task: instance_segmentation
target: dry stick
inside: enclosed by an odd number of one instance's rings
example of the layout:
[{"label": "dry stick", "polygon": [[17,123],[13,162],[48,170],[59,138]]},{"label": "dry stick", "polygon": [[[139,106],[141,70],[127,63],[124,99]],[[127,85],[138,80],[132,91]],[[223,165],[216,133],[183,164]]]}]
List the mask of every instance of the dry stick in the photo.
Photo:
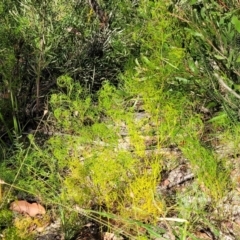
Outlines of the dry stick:
[{"label": "dry stick", "polygon": [[108,15],[102,10],[100,6],[96,0],[89,0],[89,4],[90,6],[93,10],[97,16],[100,22],[102,28],[106,27],[106,26],[108,22]]},{"label": "dry stick", "polygon": [[190,180],[194,179],[194,174],[192,173],[189,174],[183,177],[178,181],[168,185],[166,188],[167,189],[169,189],[181,184],[182,184],[187,181]]},{"label": "dry stick", "polygon": [[178,15],[172,13],[168,13],[169,15],[177,18],[184,22],[189,23],[190,23],[190,21]]},{"label": "dry stick", "polygon": [[232,94],[237,98],[240,99],[240,95],[238,94],[228,86],[220,76],[216,73],[212,74],[215,76],[221,86],[225,88],[226,90]]},{"label": "dry stick", "polygon": [[43,53],[44,39],[44,35],[40,41],[40,45],[41,49],[40,55],[38,61],[37,70],[36,87],[36,108],[37,116],[38,118],[39,109],[39,105],[40,89],[40,82],[42,66]]}]

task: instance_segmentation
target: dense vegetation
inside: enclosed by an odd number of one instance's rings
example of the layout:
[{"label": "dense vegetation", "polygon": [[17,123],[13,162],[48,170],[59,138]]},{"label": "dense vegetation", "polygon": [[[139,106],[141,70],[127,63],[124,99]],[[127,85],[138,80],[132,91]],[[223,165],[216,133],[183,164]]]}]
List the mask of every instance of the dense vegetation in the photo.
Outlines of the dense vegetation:
[{"label": "dense vegetation", "polygon": [[[240,21],[238,17],[240,9],[239,1],[183,0],[178,1],[156,0],[89,1],[47,0],[6,0],[0,3],[0,135],[0,226],[2,239],[42,239],[53,230],[46,231],[46,226],[56,222],[61,222],[56,232],[64,239],[90,239],[91,234],[83,230],[91,222],[98,228],[95,239],[107,239],[106,233],[113,234],[114,239],[209,239],[237,239],[240,234],[240,211],[236,207],[239,203],[239,134],[240,73],[239,68]],[[14,200],[25,200],[31,203],[40,203],[47,211],[42,217],[14,213],[9,207]]]}]

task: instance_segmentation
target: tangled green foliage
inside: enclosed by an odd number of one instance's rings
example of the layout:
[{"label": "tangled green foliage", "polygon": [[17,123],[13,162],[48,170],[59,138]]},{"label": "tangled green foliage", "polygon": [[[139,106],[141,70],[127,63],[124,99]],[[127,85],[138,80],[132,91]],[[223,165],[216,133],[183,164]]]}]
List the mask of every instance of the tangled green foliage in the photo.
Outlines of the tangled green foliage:
[{"label": "tangled green foliage", "polygon": [[[129,35],[130,30],[124,30],[124,24],[133,25],[137,18],[132,11],[132,16],[129,16],[131,9],[136,5],[127,0],[118,4],[118,9],[115,8],[115,4],[111,1],[106,4],[100,1],[99,6],[109,20],[108,25],[103,30],[97,14],[85,0],[73,1],[59,0],[50,2],[46,1],[25,0],[20,3],[19,1],[4,1],[0,6],[1,25],[2,25],[0,38],[1,44],[0,55],[1,59],[0,68],[0,120],[4,127],[0,129],[1,135],[7,133],[9,141],[13,142],[15,135],[19,136],[26,126],[34,118],[43,112],[44,104],[48,94],[56,87],[56,79],[62,75],[66,74],[79,83],[90,93],[95,92],[100,88],[103,81],[108,80],[116,85],[118,81],[117,76],[123,69],[128,58],[134,51],[137,55],[137,48],[130,40]],[[14,134],[11,130],[14,127]]]},{"label": "tangled green foliage", "polygon": [[190,88],[199,93],[206,102],[206,106],[211,110],[220,110],[217,118],[212,119],[218,121],[218,117],[222,118],[227,116],[233,121],[239,121],[238,107],[240,98],[239,91],[239,44],[240,22],[238,17],[239,13],[238,4],[234,1],[212,1],[201,0],[199,1],[179,1],[178,4],[172,5],[172,14],[179,19],[178,26],[180,30],[179,33],[182,39],[182,46],[184,46],[186,54],[187,76],[184,82]]},{"label": "tangled green foliage", "polygon": [[[0,215],[5,221],[0,222],[1,227],[5,229],[5,236],[14,237],[20,226],[6,227],[4,222],[10,223],[12,217],[6,209],[5,203],[16,198],[36,198],[42,201],[55,216],[60,216],[65,233],[69,231],[69,240],[71,236],[71,224],[79,218],[78,213],[103,223],[112,231],[138,239],[152,239],[163,236],[165,230],[159,226],[160,217],[173,216],[183,221],[166,224],[175,236],[185,239],[192,236],[199,223],[208,224],[206,208],[213,209],[224,197],[231,186],[226,160],[219,157],[209,145],[203,142],[205,123],[202,114],[193,112],[200,102],[204,106],[202,99],[208,91],[205,87],[214,89],[212,98],[207,98],[207,104],[216,103],[226,107],[226,101],[216,89],[216,81],[210,81],[205,61],[215,61],[222,69],[216,72],[221,74],[226,67],[230,72],[235,70],[237,59],[226,59],[224,54],[226,41],[222,38],[223,52],[217,54],[209,41],[214,33],[198,26],[200,17],[210,25],[223,14],[231,32],[236,30],[237,20],[225,12],[214,14],[220,6],[212,2],[192,2],[189,6],[181,2],[171,11],[171,1],[149,1],[138,1],[133,12],[135,28],[131,34],[130,7],[128,1],[119,2],[120,13],[116,13],[116,17],[126,28],[124,38],[121,31],[112,38],[111,44],[113,51],[107,50],[105,58],[92,61],[87,58],[87,53],[81,44],[91,38],[92,28],[96,30],[98,23],[89,10],[80,0],[77,5],[65,1],[43,2],[38,4],[31,0],[32,11],[25,11],[20,7],[13,13],[19,24],[20,31],[31,48],[27,50],[34,53],[29,60],[34,72],[34,80],[40,80],[45,70],[59,70],[55,76],[58,90],[49,95],[48,105],[49,109],[48,115],[42,118],[43,125],[52,129],[53,135],[48,138],[43,145],[39,145],[37,136],[34,132],[23,138],[15,138],[14,155],[0,163],[1,178],[14,187],[5,189],[0,199],[2,203]],[[169,165],[173,168],[180,163],[173,157],[166,156],[163,149],[170,146],[178,146],[193,172],[196,182],[182,191],[166,197],[158,188],[163,174]],[[116,58],[114,67],[119,70],[119,63],[127,57],[128,61],[122,74],[118,75],[117,83],[106,77],[95,94],[90,94],[88,83],[97,71],[103,73],[110,57]],[[224,114],[224,119],[212,118],[209,122],[213,129],[222,128],[224,139],[234,139],[229,119]],[[47,21],[48,25],[38,25],[38,17],[43,13],[50,17]],[[65,30],[71,23],[81,34],[69,35]],[[76,13],[80,13],[85,23],[77,21]],[[188,47],[182,45],[182,36],[186,36]],[[214,27],[219,26],[225,26],[225,22],[219,20]],[[114,7],[111,2],[104,7],[109,10]],[[45,45],[40,45],[44,35],[47,39]],[[197,6],[201,6],[200,14],[193,9]],[[234,149],[239,145],[236,137]],[[40,9],[41,14],[31,14]],[[203,70],[197,67],[196,59]],[[113,21],[113,26],[117,27],[117,22]],[[238,128],[234,126],[234,131],[239,132]],[[82,73],[90,67],[91,71]],[[192,103],[193,95],[197,101]],[[78,82],[79,76],[84,77]],[[138,52],[134,46],[139,46]]]}]

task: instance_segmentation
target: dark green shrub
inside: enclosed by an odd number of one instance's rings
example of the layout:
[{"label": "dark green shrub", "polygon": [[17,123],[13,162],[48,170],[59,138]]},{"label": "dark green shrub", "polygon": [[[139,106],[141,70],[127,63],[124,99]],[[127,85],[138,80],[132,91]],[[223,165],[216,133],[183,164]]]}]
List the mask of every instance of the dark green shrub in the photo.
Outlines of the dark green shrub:
[{"label": "dark green shrub", "polygon": [[220,109],[224,109],[228,115],[233,120],[239,119],[238,112],[238,108],[240,100],[239,89],[240,79],[239,64],[240,60],[239,49],[239,44],[240,22],[238,18],[238,7],[236,1],[208,1],[191,1],[191,3],[178,1],[180,2],[173,7],[173,14],[179,21],[178,27],[182,38],[182,44],[186,50],[186,63],[188,74],[187,79],[194,84],[189,85],[192,91],[199,95],[207,102],[206,105],[210,110],[213,106],[219,105]]}]

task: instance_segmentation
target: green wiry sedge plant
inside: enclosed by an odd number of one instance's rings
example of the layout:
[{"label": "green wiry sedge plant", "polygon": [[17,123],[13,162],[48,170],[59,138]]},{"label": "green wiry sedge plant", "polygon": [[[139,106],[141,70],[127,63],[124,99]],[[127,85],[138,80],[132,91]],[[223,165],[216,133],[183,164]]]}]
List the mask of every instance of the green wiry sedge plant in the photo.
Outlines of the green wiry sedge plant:
[{"label": "green wiry sedge plant", "polygon": [[[5,128],[5,130],[7,133],[7,135],[11,141],[13,141],[13,137],[11,131],[9,127],[6,123],[2,114],[0,112],[0,119],[2,123]],[[5,144],[1,139],[1,143],[3,144],[4,147]]]},{"label": "green wiry sedge plant", "polygon": [[[156,217],[162,214],[164,207],[163,201],[159,199],[155,199],[156,191],[156,183],[158,178],[159,168],[159,162],[149,164],[148,171],[144,172],[140,165],[136,160],[132,158],[130,154],[125,152],[121,152],[117,154],[112,152],[112,150],[101,149],[101,151],[93,152],[94,157],[89,158],[85,158],[84,163],[80,163],[76,159],[75,161],[71,160],[69,171],[70,171],[69,175],[65,177],[64,186],[65,190],[62,194],[63,201],[73,201],[79,205],[89,209],[93,205],[102,206],[102,204],[109,213],[115,212],[124,218],[132,218],[139,221],[156,221]],[[122,231],[131,232],[132,226],[123,221]],[[134,228],[135,234],[138,234]]]},{"label": "green wiry sedge plant", "polygon": [[[122,216],[112,213],[103,211],[99,211],[87,210],[88,215],[96,218],[96,215],[100,220],[101,218],[101,223],[109,228],[109,231],[114,232],[116,236],[121,235],[129,239],[140,240],[146,239],[159,237],[162,239],[166,239],[162,237],[161,233],[165,233],[165,229],[149,224],[138,221],[131,218],[127,218],[126,216]],[[121,225],[128,226],[128,227],[133,230],[129,233],[123,229],[122,229]],[[115,222],[119,223],[119,226],[117,226],[113,224],[111,224]]]},{"label": "green wiry sedge plant", "polygon": [[[11,76],[11,75],[13,71],[16,66],[16,60],[13,55],[12,51],[8,51],[2,50],[1,54],[4,59],[8,57],[8,59],[4,61],[4,67],[0,65],[0,73],[3,79],[4,80],[2,80],[4,84],[0,87],[0,121],[3,127],[2,129],[7,136],[10,141],[13,142],[15,136],[19,136],[21,134],[21,130],[20,126],[18,112],[19,114],[19,109],[16,96],[17,88],[18,84],[17,79],[19,79],[15,76]],[[7,53],[9,53],[9,56],[6,56]],[[8,116],[11,115],[11,117]]]},{"label": "green wiry sedge plant", "polygon": [[109,119],[106,120],[112,119],[117,120],[124,120],[126,116],[127,119],[130,114],[131,116],[131,112],[129,112],[125,111],[124,106],[126,102],[127,95],[123,89],[123,91],[119,90],[108,82],[106,81],[103,85],[101,89],[98,93],[98,106],[100,110],[101,111],[108,116]]},{"label": "green wiry sedge plant", "polygon": [[198,226],[200,222],[206,221],[207,217],[206,208],[208,206],[209,202],[209,196],[206,192],[202,191],[201,186],[199,186],[199,182],[194,182],[191,186],[185,187],[187,188],[182,191],[177,193],[176,196],[176,204],[175,208],[178,213],[178,217],[182,218],[187,220],[188,222],[187,228],[182,230],[189,234],[186,235],[189,236],[192,231]]},{"label": "green wiry sedge plant", "polygon": [[[141,135],[140,129],[143,124],[141,121],[134,127],[135,120],[130,108],[130,113],[126,115],[125,97],[107,82],[99,93],[99,108],[93,105],[87,104],[86,99],[79,85],[74,83],[66,75],[57,81],[63,88],[67,89],[66,93],[54,94],[50,100],[57,123],[62,127],[62,131],[66,133],[61,136],[54,136],[48,142],[48,148],[56,160],[58,168],[62,181],[61,202],[73,202],[85,208],[90,208],[95,205],[100,206],[104,206],[110,212],[116,212],[121,215],[127,217],[133,216],[137,220],[155,219],[164,210],[164,202],[160,199],[156,199],[156,186],[159,179],[162,158],[157,157],[150,160],[145,155],[143,141],[139,142]],[[120,139],[117,124],[122,121],[125,123],[130,135],[130,143],[133,148],[133,154],[124,149],[118,149],[118,144]],[[93,122],[89,125],[84,123],[84,118],[90,118],[93,112],[96,114],[104,113],[104,122],[100,119],[92,118]],[[125,231],[130,231],[129,227],[125,226]],[[75,111],[80,113],[74,116]],[[62,114],[66,111],[66,115]]]},{"label": "green wiry sedge plant", "polygon": [[[195,181],[191,186],[189,186],[181,192],[178,193],[176,197],[177,203],[176,211],[177,210],[180,217],[185,219],[189,221],[185,228],[179,228],[180,232],[186,237],[182,239],[188,239],[189,237],[195,239],[199,239],[195,236],[194,232],[197,228],[205,226],[209,228],[216,237],[220,237],[220,232],[216,224],[209,219],[209,212],[206,211],[206,208],[209,208],[209,204],[215,204],[213,207],[217,207],[216,206],[216,202],[211,202],[211,198],[208,193],[208,192],[203,190],[203,185],[199,186],[199,182]],[[211,217],[215,214],[211,213]],[[176,226],[173,227],[176,228]]]},{"label": "green wiry sedge plant", "polygon": [[[125,75],[122,76],[126,90],[126,91],[130,93],[141,102],[143,101],[145,110],[158,119],[161,117],[161,111],[164,112],[163,107],[163,101],[167,109],[169,102],[169,109],[173,110],[174,106],[178,101],[183,102],[181,94],[172,88],[175,78],[181,74],[183,70],[184,49],[180,48],[180,42],[176,42],[174,38],[175,24],[175,20],[170,18],[167,14],[168,3],[161,1],[153,3],[149,1],[146,1],[138,8],[144,18],[149,20],[143,23],[141,29],[138,31],[134,32],[133,38],[134,40],[141,39],[141,56],[137,59],[135,59],[135,64],[126,69]],[[172,103],[173,98],[179,99]],[[151,16],[147,15],[151,12]]]},{"label": "green wiry sedge plant", "polygon": [[49,64],[52,60],[52,56],[50,52],[54,38],[52,37],[53,27],[50,17],[49,19],[49,14],[48,10],[52,10],[50,3],[49,5],[44,1],[38,6],[31,2],[24,1],[21,6],[19,10],[17,8],[11,11],[12,15],[19,24],[19,28],[21,29],[22,34],[26,41],[34,39],[31,43],[34,50],[35,62],[32,63],[32,67],[34,72],[36,85],[36,107],[38,112],[39,107],[40,87],[40,80],[42,76],[42,72]]},{"label": "green wiry sedge plant", "polygon": [[226,147],[225,151],[225,155],[231,154],[236,157],[238,156],[239,151],[240,133],[240,126],[238,125],[230,124],[220,133],[218,138],[221,143]]},{"label": "green wiry sedge plant", "polygon": [[[150,1],[143,1],[137,10],[144,20],[142,24],[144,31],[139,30],[133,38],[137,41],[141,41],[141,56],[132,64],[126,67],[126,72],[122,77],[122,85],[117,88],[106,81],[97,95],[94,101],[83,89],[80,84],[76,82],[68,75],[63,75],[56,80],[61,92],[52,94],[50,100],[51,109],[54,117],[54,135],[47,141],[43,150],[37,145],[33,135],[29,135],[30,149],[22,152],[19,144],[18,153],[15,157],[11,159],[11,168],[3,164],[5,172],[4,181],[7,177],[19,188],[28,189],[28,193],[46,201],[58,205],[64,232],[69,231],[68,236],[72,234],[67,226],[73,223],[66,218],[77,218],[70,214],[80,207],[84,209],[99,208],[99,211],[84,210],[77,212],[82,215],[97,220],[114,232],[125,235],[131,239],[148,239],[161,238],[165,230],[159,227],[159,222],[163,222],[169,229],[170,234],[186,240],[191,230],[191,216],[194,223],[199,216],[203,218],[208,195],[216,202],[223,197],[228,186],[227,181],[228,173],[225,169],[225,162],[214,155],[212,151],[201,144],[202,124],[197,117],[186,120],[183,116],[188,110],[183,110],[188,104],[183,92],[178,92],[172,87],[175,80],[183,70],[182,61],[185,54],[173,37],[174,19],[168,19],[166,14],[167,8],[163,1],[154,2]],[[168,159],[156,152],[170,143],[178,143],[184,155],[190,163],[197,180],[196,189],[192,189],[191,194],[187,192],[177,195],[177,205],[169,207],[178,217],[168,218],[168,208],[163,195],[157,191],[161,176],[162,167]],[[188,201],[188,196],[193,197],[197,192],[199,199],[193,202]],[[127,136],[121,136],[121,127],[125,128]],[[146,145],[146,139],[154,139],[153,144]],[[144,118],[138,118],[138,106]],[[123,139],[127,142],[126,146],[121,145]],[[43,65],[37,69],[40,74]],[[35,40],[39,45],[39,37]],[[199,189],[203,190],[201,195]]]},{"label": "green wiry sedge plant", "polygon": [[[11,111],[12,113],[12,119],[10,119],[8,120],[7,121],[8,115],[8,114],[5,115],[0,112],[0,123],[1,123],[3,127],[2,130],[4,130],[3,134],[0,140],[2,151],[3,156],[6,148],[7,149],[9,148],[6,144],[2,139],[3,136],[6,135],[7,135],[9,141],[13,144],[17,141],[19,141],[18,137],[19,138],[21,134],[21,129],[18,114],[19,108],[18,110],[17,100],[15,96],[14,98],[14,92],[10,90],[11,102],[10,106],[8,104],[5,106],[2,102],[3,107],[1,108],[0,106],[0,111],[4,112],[6,111],[2,111],[5,107],[9,107],[10,107]],[[9,123],[9,120],[11,121],[10,125]],[[1,100],[0,98],[0,101],[4,101],[5,100]],[[7,110],[8,112],[9,110],[9,109]]]},{"label": "green wiry sedge plant", "polygon": [[[152,211],[152,217],[162,213],[164,208],[164,201],[160,200],[156,205],[153,204],[155,200],[154,197],[156,183],[158,178],[150,173],[154,169],[158,169],[158,174],[161,170],[161,158],[156,161],[148,162],[145,157],[145,147],[143,139],[141,135],[157,135],[157,148],[160,148],[165,142],[174,141],[174,137],[178,131],[181,122],[182,107],[186,101],[181,95],[177,96],[172,92],[167,92],[169,80],[175,76],[177,72],[181,67],[181,60],[184,55],[181,48],[168,48],[167,41],[170,43],[171,35],[164,34],[170,26],[170,21],[156,13],[156,18],[159,17],[158,21],[154,22],[154,29],[149,22],[142,37],[143,52],[146,51],[140,60],[135,60],[136,64],[134,72],[131,68],[126,70],[126,74],[122,76],[124,84],[125,90],[131,97],[133,107],[140,103],[147,113],[150,113],[150,122],[156,126],[151,129],[143,129],[144,125],[144,120],[138,122],[134,121],[134,114],[128,114],[127,117],[115,109],[122,109],[121,106],[122,105],[120,96],[115,89],[106,85],[104,91],[100,92],[100,103],[108,116],[114,119],[114,116],[119,119],[124,119],[129,130],[129,134],[131,145],[136,156],[143,158],[142,164],[136,165],[135,169],[142,168],[149,169],[150,172],[141,171],[137,171],[141,177],[137,177],[136,172],[133,176],[133,180],[129,182],[129,186],[124,199],[130,207],[120,208],[122,216],[129,216],[133,213],[134,218],[143,220],[149,217],[148,213]],[[157,27],[166,29],[166,31],[156,31]],[[158,40],[155,42],[150,41],[150,36]],[[159,52],[151,54],[157,46]],[[148,197],[146,199],[142,196],[147,193]],[[138,187],[142,184],[142,188]]]},{"label": "green wiry sedge plant", "polygon": [[60,93],[51,95],[50,104],[53,109],[54,115],[60,128],[62,126],[64,130],[70,132],[78,133],[82,130],[81,126],[91,124],[97,121],[98,117],[96,113],[95,108],[90,96],[87,96],[83,89],[79,83],[74,83],[72,78],[66,75],[65,75],[58,78],[57,82],[60,88],[67,91],[67,93]]},{"label": "green wiry sedge plant", "polygon": [[200,139],[202,128],[201,120],[197,118],[192,118],[189,122],[185,129],[189,130],[187,132],[182,140],[180,147],[184,155],[190,162],[193,170],[200,185],[203,184],[203,189],[211,198],[215,203],[222,199],[226,192],[229,187],[229,172],[226,167],[226,163],[224,159],[220,159],[209,147],[205,146],[201,143]]},{"label": "green wiry sedge plant", "polygon": [[[24,146],[23,139],[15,139],[14,142],[15,155],[8,157],[5,161],[1,162],[1,178],[5,181],[4,184],[10,187],[4,191],[4,197],[1,204],[4,204],[7,200],[12,198],[11,195],[13,191],[17,191],[21,192],[22,196],[30,195],[32,196],[36,196],[41,200],[50,198],[56,194],[56,189],[58,189],[58,185],[56,183],[58,182],[58,176],[55,174],[56,170],[56,163],[53,161],[48,162],[52,157],[47,151],[40,149],[35,141],[35,135],[29,134],[27,139],[24,140],[29,142],[28,147]],[[49,194],[45,194],[50,190]],[[55,184],[51,184],[54,182]]]}]

